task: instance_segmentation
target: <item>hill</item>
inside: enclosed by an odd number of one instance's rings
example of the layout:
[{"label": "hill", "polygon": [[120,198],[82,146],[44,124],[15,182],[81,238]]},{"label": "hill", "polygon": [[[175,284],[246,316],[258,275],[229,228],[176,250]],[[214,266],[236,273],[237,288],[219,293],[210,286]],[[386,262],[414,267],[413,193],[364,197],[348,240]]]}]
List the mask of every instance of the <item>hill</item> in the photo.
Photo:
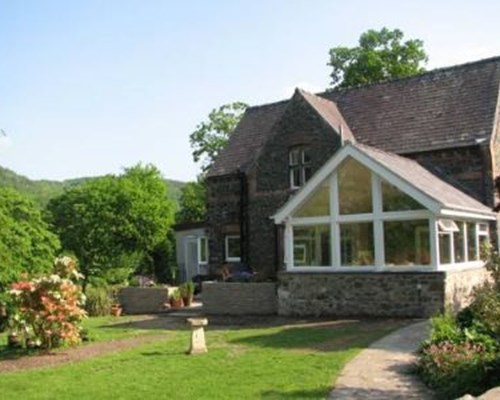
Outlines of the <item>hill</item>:
[{"label": "hill", "polygon": [[[79,185],[88,180],[97,178],[95,177],[87,177],[70,179],[62,181],[44,180],[32,180],[24,176],[18,174],[11,170],[0,166],[0,186],[10,187],[26,195],[41,207],[45,206],[51,198],[55,197],[63,193],[66,188]],[[184,182],[169,179],[165,179],[171,198],[177,202],[180,195],[180,190],[184,184]]]}]

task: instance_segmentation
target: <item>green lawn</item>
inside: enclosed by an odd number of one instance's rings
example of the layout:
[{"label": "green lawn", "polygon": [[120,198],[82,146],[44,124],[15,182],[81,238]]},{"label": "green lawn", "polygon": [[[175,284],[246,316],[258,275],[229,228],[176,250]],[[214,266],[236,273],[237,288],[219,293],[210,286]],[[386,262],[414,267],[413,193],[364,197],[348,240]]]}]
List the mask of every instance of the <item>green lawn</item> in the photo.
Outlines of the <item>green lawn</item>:
[{"label": "green lawn", "polygon": [[[182,330],[171,331],[168,338],[132,349],[62,366],[0,375],[1,399],[99,399],[103,398],[128,399],[170,398],[175,399],[321,399],[326,397],[335,379],[346,362],[370,343],[400,326],[401,322],[390,321],[382,323],[364,323],[354,322],[342,324],[306,324],[291,326],[232,329],[221,327],[208,327],[207,338],[209,353],[197,356],[185,355],[189,341],[189,332]],[[92,320],[88,322],[99,331],[118,328],[103,328],[103,321]]]}]

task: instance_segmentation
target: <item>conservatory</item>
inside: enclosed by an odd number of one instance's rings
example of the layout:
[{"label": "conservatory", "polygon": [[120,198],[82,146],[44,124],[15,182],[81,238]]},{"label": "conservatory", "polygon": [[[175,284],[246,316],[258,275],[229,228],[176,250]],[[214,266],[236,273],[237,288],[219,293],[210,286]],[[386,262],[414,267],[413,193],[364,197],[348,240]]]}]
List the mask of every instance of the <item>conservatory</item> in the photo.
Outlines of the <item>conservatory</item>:
[{"label": "conservatory", "polygon": [[496,214],[484,205],[453,186],[445,182],[412,160],[363,145],[347,143],[273,216],[276,224],[284,225],[284,264],[287,272],[424,272],[461,270],[479,268],[483,265],[479,257],[479,250],[482,242],[489,240],[490,224],[496,220]]}]

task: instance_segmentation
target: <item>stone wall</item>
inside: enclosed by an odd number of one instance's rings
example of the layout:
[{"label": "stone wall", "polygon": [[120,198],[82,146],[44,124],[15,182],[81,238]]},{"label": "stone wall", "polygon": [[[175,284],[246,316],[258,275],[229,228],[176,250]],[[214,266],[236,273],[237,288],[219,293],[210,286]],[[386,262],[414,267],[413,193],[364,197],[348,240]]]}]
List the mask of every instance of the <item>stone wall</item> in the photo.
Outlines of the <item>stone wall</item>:
[{"label": "stone wall", "polygon": [[404,155],[408,157],[415,159],[425,167],[430,167],[432,172],[438,172],[441,178],[447,181],[465,192],[488,206],[493,206],[495,194],[493,183],[493,176],[491,155],[488,147],[473,146],[438,150]]},{"label": "stone wall", "polygon": [[447,308],[456,311],[469,305],[472,299],[472,295],[474,288],[482,285],[486,281],[490,279],[490,275],[485,268],[474,269],[459,271],[447,272],[445,286],[445,301]]},{"label": "stone wall", "polygon": [[203,312],[207,314],[240,315],[271,315],[277,313],[276,283],[272,282],[252,283],[224,282],[204,282],[202,292]]},{"label": "stone wall", "polygon": [[259,279],[265,280],[276,277],[276,271],[281,268],[283,257],[277,250],[278,239],[275,224],[270,218],[297,190],[290,190],[289,163],[289,151],[296,146],[302,146],[308,149],[311,159],[309,166],[313,174],[322,167],[325,163],[340,147],[340,137],[335,130],[322,119],[301,96],[296,94],[288,106],[281,120],[273,129],[272,135],[261,151],[254,167],[248,172],[248,226],[249,250],[248,263],[257,270]]},{"label": "stone wall", "polygon": [[157,313],[165,310],[164,304],[168,302],[169,291],[174,289],[172,288],[150,288],[128,287],[120,290],[118,297],[119,301],[123,308],[126,314],[140,314]]},{"label": "stone wall", "polygon": [[213,273],[225,262],[225,235],[240,235],[240,227],[241,223],[240,219],[241,209],[240,197],[241,187],[241,177],[236,174],[228,176],[208,178],[207,183],[207,231],[209,239],[209,260],[210,272]]},{"label": "stone wall", "polygon": [[325,273],[299,272],[290,273],[284,272],[279,274],[278,301],[278,311],[280,315],[299,316],[366,316],[389,317],[428,317],[449,307],[456,310],[468,304],[473,287],[483,283],[487,276],[486,270],[482,268],[469,270],[449,272],[346,272]]}]

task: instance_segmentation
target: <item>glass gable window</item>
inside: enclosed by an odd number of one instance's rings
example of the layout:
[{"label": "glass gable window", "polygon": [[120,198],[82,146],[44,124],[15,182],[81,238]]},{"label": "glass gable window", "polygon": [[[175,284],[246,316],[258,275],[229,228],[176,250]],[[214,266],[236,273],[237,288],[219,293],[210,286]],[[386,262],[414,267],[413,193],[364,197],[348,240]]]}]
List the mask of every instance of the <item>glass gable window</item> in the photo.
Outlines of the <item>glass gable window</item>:
[{"label": "glass gable window", "polygon": [[293,232],[293,258],[295,266],[327,266],[331,265],[330,229],[329,225],[313,225],[315,226],[294,227]]},{"label": "glass gable window", "polygon": [[352,158],[349,157],[339,166],[338,171],[339,201],[339,210],[340,214],[351,214],[372,213],[371,171]]},{"label": "glass gable window", "polygon": [[309,179],[311,175],[311,158],[309,149],[305,146],[299,146],[292,148],[289,152],[289,163],[290,185],[291,188],[298,188],[304,185]]},{"label": "glass gable window", "polygon": [[421,210],[425,208],[414,199],[398,189],[393,185],[385,181],[382,181],[382,195],[383,211],[396,211],[417,210]]},{"label": "glass gable window", "polygon": [[384,239],[385,261],[386,265],[395,266],[422,265],[429,265],[431,261],[430,250],[429,224],[428,220],[419,220],[415,221],[384,221]]},{"label": "glass gable window", "polygon": [[[287,267],[328,267],[332,270],[394,270],[450,270],[454,264],[462,264],[461,268],[478,267],[480,262],[479,249],[481,244],[489,240],[489,225],[483,221],[494,216],[460,212],[446,208],[436,200],[413,188],[410,182],[394,179],[382,168],[370,165],[368,161],[352,152],[335,165],[329,174],[322,170],[317,176],[324,180],[309,191],[309,187],[295,195],[299,199],[293,207],[289,207],[288,215],[279,217],[287,226],[285,237]],[[301,166],[305,160],[302,151],[294,148],[290,158],[291,166]]]},{"label": "glass gable window", "polygon": [[330,210],[329,203],[330,197],[329,193],[330,191],[330,187],[328,184],[328,180],[322,184],[320,186],[297,212],[295,215],[297,217],[307,217],[324,216],[328,216]]},{"label": "glass gable window", "polygon": [[374,265],[374,251],[373,228],[373,223],[351,223],[341,224],[340,228],[341,258],[341,265],[346,266],[359,266]]}]

